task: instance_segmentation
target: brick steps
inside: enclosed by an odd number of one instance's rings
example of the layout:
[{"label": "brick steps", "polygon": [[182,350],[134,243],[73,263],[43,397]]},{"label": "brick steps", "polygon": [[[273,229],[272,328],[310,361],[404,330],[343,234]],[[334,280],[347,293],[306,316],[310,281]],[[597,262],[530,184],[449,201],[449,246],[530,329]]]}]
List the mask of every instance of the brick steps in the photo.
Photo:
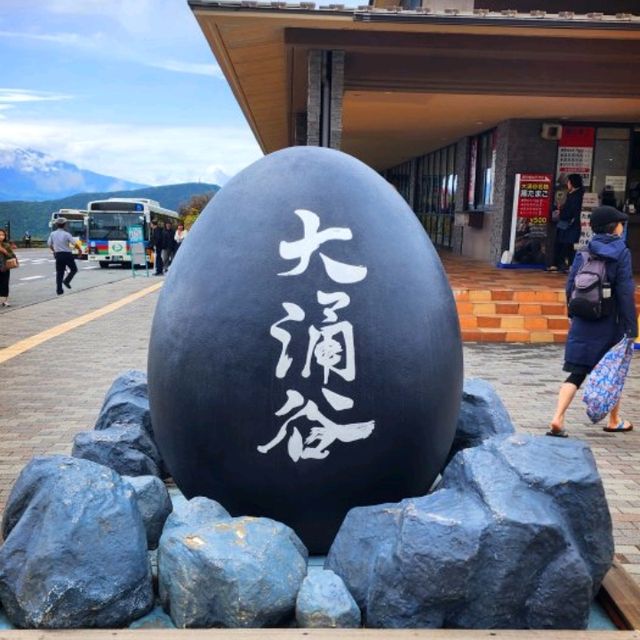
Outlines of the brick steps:
[{"label": "brick steps", "polygon": [[563,289],[453,289],[460,322],[463,341],[484,342],[565,343],[569,323],[566,315],[565,294]]}]

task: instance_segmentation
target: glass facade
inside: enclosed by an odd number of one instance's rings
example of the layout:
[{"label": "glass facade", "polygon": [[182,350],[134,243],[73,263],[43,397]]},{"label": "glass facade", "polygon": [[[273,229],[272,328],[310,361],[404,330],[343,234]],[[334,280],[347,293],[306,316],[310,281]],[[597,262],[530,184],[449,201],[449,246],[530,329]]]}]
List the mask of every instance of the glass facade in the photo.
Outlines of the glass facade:
[{"label": "glass facade", "polygon": [[448,248],[452,246],[453,223],[455,208],[455,196],[457,184],[456,168],[456,145],[451,145],[404,163],[384,172],[384,176],[407,201],[414,211],[435,245]]},{"label": "glass facade", "polygon": [[495,167],[496,163],[496,133],[494,129],[483,134],[470,138],[468,172],[468,180],[466,192],[466,209],[479,210],[494,204]]}]

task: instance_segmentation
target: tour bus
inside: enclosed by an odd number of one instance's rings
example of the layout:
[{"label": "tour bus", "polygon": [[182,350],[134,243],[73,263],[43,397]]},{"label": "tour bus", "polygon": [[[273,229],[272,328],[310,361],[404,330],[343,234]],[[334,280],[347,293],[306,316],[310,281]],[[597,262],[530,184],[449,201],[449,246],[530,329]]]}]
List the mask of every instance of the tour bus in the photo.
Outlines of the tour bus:
[{"label": "tour bus", "polygon": [[[128,227],[135,225],[142,225],[148,264],[153,265],[153,255],[148,243],[150,236],[150,222],[155,219],[161,227],[167,220],[175,226],[179,219],[178,213],[161,207],[157,201],[143,198],[111,198],[88,202],[88,225],[89,261],[98,262],[101,268],[107,268],[111,263],[131,267],[130,250],[128,244]],[[145,264],[136,262],[136,266]]]},{"label": "tour bus", "polygon": [[87,223],[88,211],[76,209],[61,209],[51,213],[49,227],[54,231],[54,221],[61,217],[67,219],[66,229],[73,237],[75,241],[79,241],[82,246],[82,253],[81,258],[86,260],[88,255],[87,230]]}]

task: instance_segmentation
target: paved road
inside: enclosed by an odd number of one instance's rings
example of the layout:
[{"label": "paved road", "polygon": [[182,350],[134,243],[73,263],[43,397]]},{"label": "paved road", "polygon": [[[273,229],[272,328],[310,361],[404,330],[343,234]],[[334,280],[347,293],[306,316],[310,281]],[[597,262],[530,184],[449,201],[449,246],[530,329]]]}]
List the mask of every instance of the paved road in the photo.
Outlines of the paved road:
[{"label": "paved road", "polygon": [[[0,357],[18,343],[27,347],[0,364],[0,511],[4,505],[13,482],[27,461],[36,454],[70,453],[73,437],[77,432],[93,428],[104,395],[116,375],[129,368],[146,369],[147,347],[158,291],[152,286],[161,284],[163,278],[135,278],[115,270],[102,273],[98,270],[82,271],[71,295],[50,296],[39,302],[18,304],[0,318]],[[597,460],[612,514],[617,556],[640,583],[640,355],[637,351],[624,394],[623,415],[635,423],[639,430],[625,434],[607,434],[590,424],[579,401],[569,411],[566,422],[572,437],[583,439],[590,444]],[[558,345],[520,345],[466,344],[464,351],[466,377],[484,377],[494,384],[519,431],[543,435],[553,410],[559,383],[562,378],[562,347]],[[37,275],[53,268],[50,263],[23,267],[21,274]],[[29,284],[37,281],[26,280],[24,287],[17,287],[16,300],[26,300]],[[124,300],[125,304],[100,315],[86,316]],[[58,328],[43,337],[42,331]],[[55,289],[50,279],[45,288]],[[35,251],[27,256],[39,260]],[[78,325],[78,316],[85,319]],[[32,340],[38,334],[40,342]]]},{"label": "paved road", "polygon": [[[17,253],[21,267],[11,272],[9,303],[13,306],[4,309],[0,307],[0,314],[7,313],[16,308],[34,304],[56,297],[55,284],[55,262],[51,253],[48,249],[19,249]],[[79,271],[72,283],[72,291],[65,290],[65,294],[74,293],[81,290],[103,285],[131,277],[131,270],[123,268],[117,265],[111,266],[107,269],[101,269],[97,263],[90,263],[85,260],[76,260]],[[136,271],[138,275],[145,276],[144,271]]]}]

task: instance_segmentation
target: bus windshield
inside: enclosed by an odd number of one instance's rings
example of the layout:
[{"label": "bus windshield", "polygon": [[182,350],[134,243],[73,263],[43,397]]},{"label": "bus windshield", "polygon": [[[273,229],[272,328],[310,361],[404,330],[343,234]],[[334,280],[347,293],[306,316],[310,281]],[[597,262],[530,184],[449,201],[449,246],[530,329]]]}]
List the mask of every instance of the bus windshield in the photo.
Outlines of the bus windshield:
[{"label": "bus windshield", "polygon": [[85,238],[85,225],[84,220],[80,219],[67,219],[67,231],[74,237]]},{"label": "bus windshield", "polygon": [[89,218],[89,238],[95,240],[127,240],[127,227],[136,224],[143,224],[145,217],[134,213],[112,213],[92,212]]}]

